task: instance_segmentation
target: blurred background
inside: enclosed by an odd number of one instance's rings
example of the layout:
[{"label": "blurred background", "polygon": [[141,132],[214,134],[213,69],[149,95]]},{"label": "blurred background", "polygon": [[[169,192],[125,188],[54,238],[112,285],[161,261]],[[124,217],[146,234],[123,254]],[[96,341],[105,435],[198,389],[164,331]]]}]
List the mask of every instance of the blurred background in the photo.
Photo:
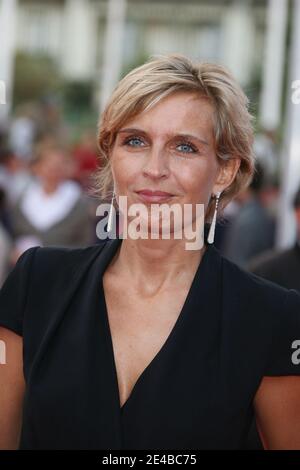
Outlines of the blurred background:
[{"label": "blurred background", "polygon": [[280,283],[300,289],[300,197],[298,193],[300,182],[300,0],[184,0],[0,0],[0,266],[0,286],[22,252],[31,246],[41,245],[85,246],[99,241],[96,236],[96,207],[101,202],[92,192],[92,175],[99,164],[96,143],[97,120],[117,81],[133,68],[147,60],[152,53],[180,52],[193,59],[216,62],[226,65],[239,81],[251,101],[251,111],[255,116],[255,151],[257,158],[257,172],[250,187],[227,206],[224,217],[217,225],[215,243],[222,253],[243,267]]}]

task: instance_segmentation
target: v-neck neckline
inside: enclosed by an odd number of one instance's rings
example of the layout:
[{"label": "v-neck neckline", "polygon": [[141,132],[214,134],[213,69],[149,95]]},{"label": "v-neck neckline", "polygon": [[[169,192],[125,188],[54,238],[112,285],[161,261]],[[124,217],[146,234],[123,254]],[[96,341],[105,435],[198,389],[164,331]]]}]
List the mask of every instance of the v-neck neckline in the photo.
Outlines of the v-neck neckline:
[{"label": "v-neck neckline", "polygon": [[189,310],[189,302],[195,289],[197,288],[199,281],[202,277],[202,282],[205,282],[204,275],[205,269],[211,254],[215,249],[214,245],[206,243],[206,249],[196,270],[188,292],[180,312],[174,325],[166,339],[159,350],[138,377],[132,389],[130,394],[121,407],[120,400],[120,391],[119,387],[116,362],[111,331],[103,282],[103,276],[105,271],[116,252],[122,242],[123,238],[109,239],[106,245],[103,249],[100,254],[102,258],[100,274],[100,295],[102,306],[102,312],[105,325],[105,335],[109,352],[111,364],[113,369],[114,385],[120,415],[121,417],[135,395],[143,380],[150,372],[157,362],[166,352],[170,344],[174,339],[185,319]]}]

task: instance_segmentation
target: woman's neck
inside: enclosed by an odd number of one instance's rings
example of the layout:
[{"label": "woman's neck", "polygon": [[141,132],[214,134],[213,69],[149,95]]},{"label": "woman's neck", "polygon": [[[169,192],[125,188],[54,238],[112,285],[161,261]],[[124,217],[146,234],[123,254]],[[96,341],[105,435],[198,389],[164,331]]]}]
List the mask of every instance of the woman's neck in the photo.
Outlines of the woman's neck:
[{"label": "woman's neck", "polygon": [[130,281],[131,286],[135,286],[136,290],[140,292],[143,291],[154,295],[160,291],[168,288],[190,284],[198,267],[206,248],[204,244],[201,249],[193,250],[186,250],[186,240],[162,239],[157,240],[149,239],[141,239],[133,240],[129,238],[124,238],[110,268],[114,272]]}]

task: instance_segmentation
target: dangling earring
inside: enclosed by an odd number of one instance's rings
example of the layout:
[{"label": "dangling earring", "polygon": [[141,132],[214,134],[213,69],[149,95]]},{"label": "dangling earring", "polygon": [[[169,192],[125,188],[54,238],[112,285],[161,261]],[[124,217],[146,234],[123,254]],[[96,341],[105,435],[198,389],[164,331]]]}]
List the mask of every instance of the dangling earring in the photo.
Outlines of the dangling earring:
[{"label": "dangling earring", "polygon": [[215,230],[216,224],[217,212],[219,200],[221,193],[221,191],[216,193],[216,202],[214,214],[212,222],[210,226],[208,237],[207,239],[208,243],[212,244],[214,241]]},{"label": "dangling earring", "polygon": [[112,228],[113,216],[114,207],[113,203],[115,195],[115,188],[114,188],[109,212],[107,226],[107,232],[110,232]]}]

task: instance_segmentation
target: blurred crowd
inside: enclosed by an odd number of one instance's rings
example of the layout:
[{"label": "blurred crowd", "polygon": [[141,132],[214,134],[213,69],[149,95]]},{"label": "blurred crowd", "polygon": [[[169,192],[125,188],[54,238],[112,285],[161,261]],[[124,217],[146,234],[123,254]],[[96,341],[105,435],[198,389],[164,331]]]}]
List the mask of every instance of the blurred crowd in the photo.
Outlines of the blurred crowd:
[{"label": "blurred crowd", "polygon": [[62,122],[58,108],[55,103],[45,102],[39,115],[35,107],[29,105],[19,109],[6,132],[1,135],[0,144],[0,287],[22,252],[33,246],[51,246],[82,247],[99,241],[96,236],[96,210],[99,200],[94,193],[92,176],[99,164],[97,153],[96,134],[94,130],[86,130],[71,144],[66,126]]}]

